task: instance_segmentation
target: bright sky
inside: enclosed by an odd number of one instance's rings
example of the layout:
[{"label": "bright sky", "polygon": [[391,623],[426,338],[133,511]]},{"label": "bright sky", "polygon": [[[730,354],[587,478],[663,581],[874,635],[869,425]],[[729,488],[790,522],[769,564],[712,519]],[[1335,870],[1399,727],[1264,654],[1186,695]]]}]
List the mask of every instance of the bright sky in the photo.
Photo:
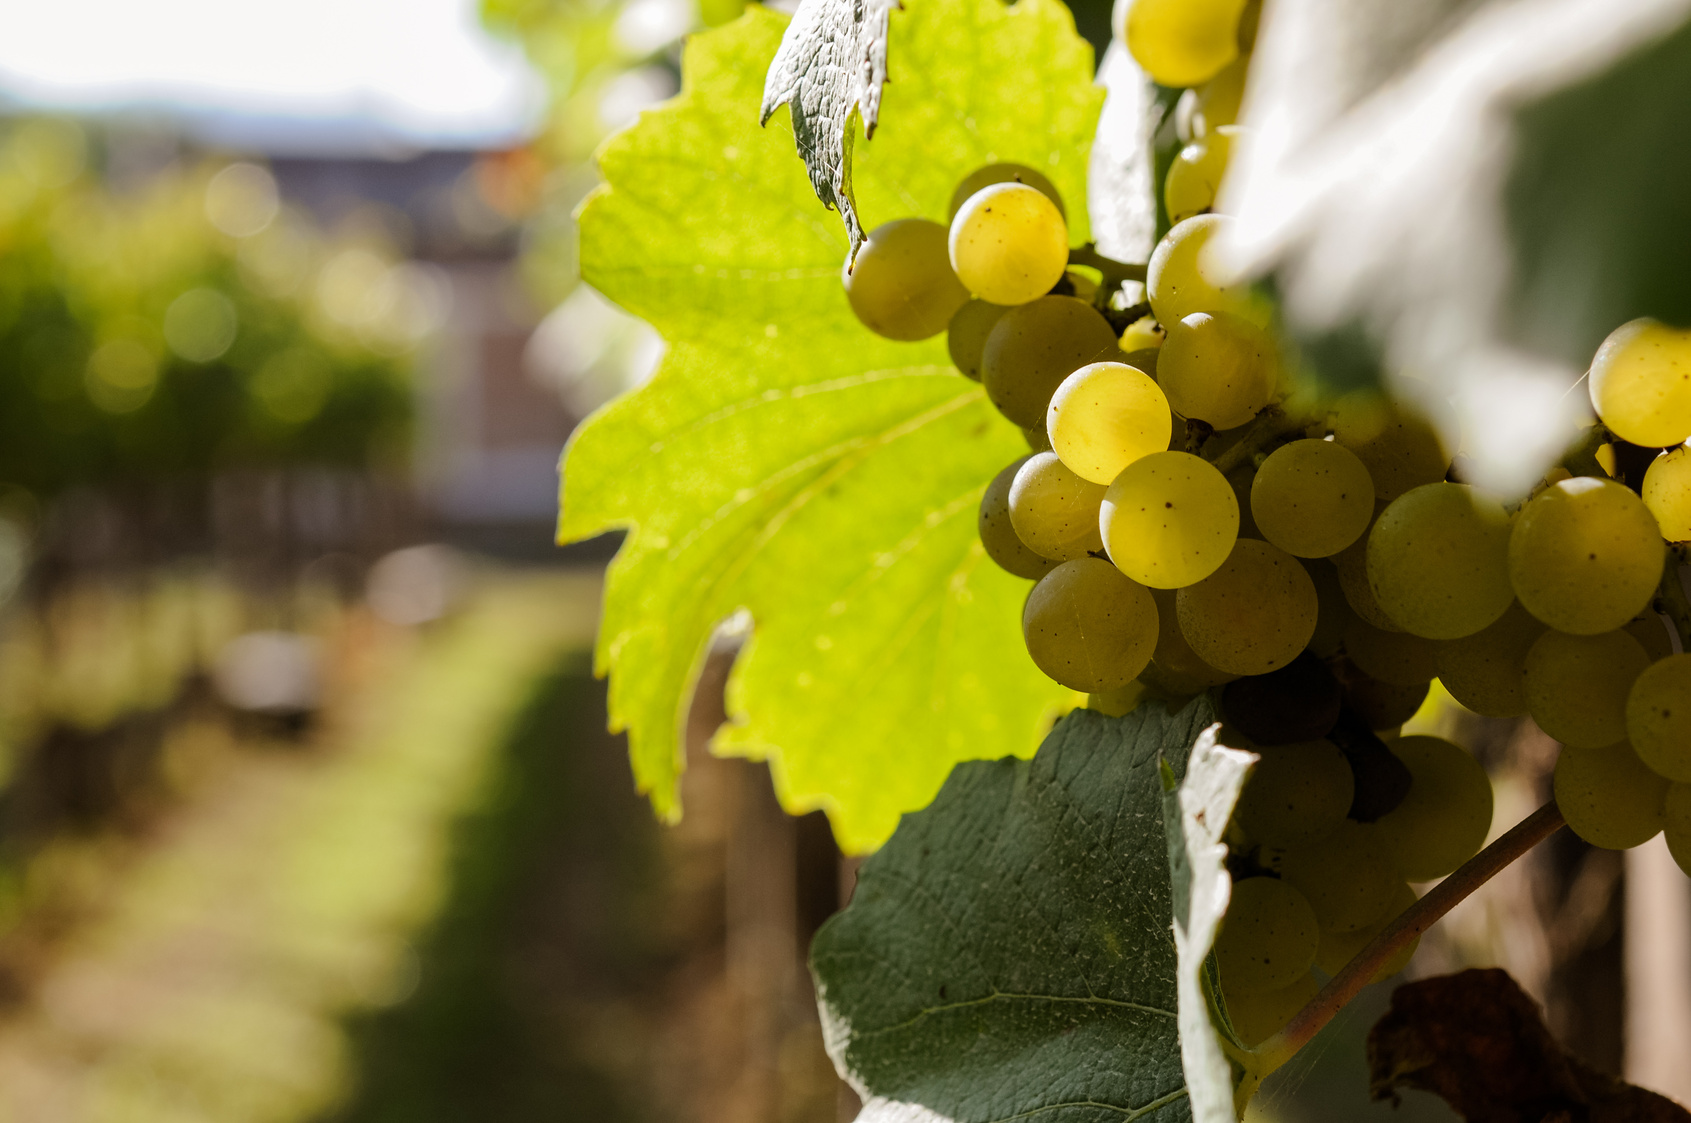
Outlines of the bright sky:
[{"label": "bright sky", "polygon": [[[314,134],[333,146],[362,138],[426,144],[486,145],[522,136],[536,119],[543,99],[539,78],[526,66],[517,47],[488,35],[477,22],[475,0],[3,0],[0,4],[0,99],[46,108],[85,111],[142,108],[207,122],[226,134],[239,118],[263,118],[271,132],[308,147]],[[255,130],[261,146],[266,128]]]}]

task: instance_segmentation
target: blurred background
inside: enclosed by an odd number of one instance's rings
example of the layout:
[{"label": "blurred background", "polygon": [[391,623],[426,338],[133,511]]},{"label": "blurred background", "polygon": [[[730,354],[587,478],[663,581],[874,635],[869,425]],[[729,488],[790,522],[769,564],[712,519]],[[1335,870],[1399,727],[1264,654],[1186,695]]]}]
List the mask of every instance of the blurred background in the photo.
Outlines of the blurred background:
[{"label": "blurred background", "polygon": [[[571,212],[596,181],[590,158],[601,139],[677,89],[680,39],[739,14],[740,0],[57,0],[0,5],[0,1120],[245,1123],[504,1120],[834,1121],[857,1109],[823,1053],[803,949],[853,883],[822,819],[780,813],[764,766],[708,756],[732,650],[713,652],[690,719],[683,823],[660,829],[636,795],[589,664],[602,569],[616,542],[552,546],[558,451],[583,415],[649,375],[662,351],[654,333],[578,283]],[[1688,1100],[1691,902],[1665,851],[1593,852],[1565,834],[1469,902],[1422,944],[1412,974],[1500,963],[1547,1005],[1554,1030],[1590,1062]],[[1381,986],[1268,1088],[1261,1118],[1332,1121],[1367,1114],[1361,1039],[1390,989]],[[1435,696],[1416,721],[1476,747],[1498,778],[1498,833],[1545,797],[1555,747],[1530,727],[1475,719]],[[1103,51],[1109,5],[1076,0],[1078,26]],[[1406,1101],[1412,1118],[1450,1118],[1434,1100]]]}]

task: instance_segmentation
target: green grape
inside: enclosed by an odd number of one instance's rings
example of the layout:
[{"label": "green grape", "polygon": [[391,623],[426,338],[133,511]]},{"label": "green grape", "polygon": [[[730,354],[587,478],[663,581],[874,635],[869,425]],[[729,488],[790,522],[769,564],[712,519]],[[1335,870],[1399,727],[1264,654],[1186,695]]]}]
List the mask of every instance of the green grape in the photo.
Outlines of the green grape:
[{"label": "green grape", "polygon": [[[1390,904],[1379,919],[1361,928],[1348,932],[1322,931],[1315,965],[1330,976],[1335,976],[1358,954],[1366,948],[1382,930],[1418,900],[1414,890],[1406,883],[1400,883]],[[1370,982],[1379,982],[1404,970],[1419,944],[1418,936],[1397,950],[1371,977]]]},{"label": "green grape", "polygon": [[1351,666],[1345,673],[1344,704],[1365,721],[1370,729],[1377,732],[1399,727],[1417,712],[1424,702],[1430,687],[1430,681],[1404,685],[1385,683]]},{"label": "green grape", "polygon": [[1247,283],[1229,277],[1223,265],[1215,260],[1210,248],[1216,236],[1235,220],[1226,216],[1211,214],[1192,217],[1174,226],[1153,251],[1147,267],[1146,294],[1157,320],[1165,329],[1192,313],[1226,311],[1260,324],[1263,316],[1253,301]]},{"label": "green grape", "polygon": [[1529,712],[1544,732],[1569,747],[1594,749],[1613,744],[1626,736],[1626,704],[1631,687],[1650,663],[1640,643],[1624,631],[1617,630],[1593,636],[1577,636],[1554,631],[1545,632],[1529,649],[1525,663],[1525,681]]},{"label": "green grape", "polygon": [[985,552],[999,567],[1016,576],[1029,579],[1041,578],[1059,563],[1040,555],[1027,547],[1016,533],[1010,519],[1009,504],[1010,489],[1017,472],[1031,458],[1024,456],[1004,468],[987,486],[980,505],[978,519],[978,534]]},{"label": "green grape", "polygon": [[972,298],[960,307],[950,320],[947,333],[948,350],[953,363],[962,374],[972,380],[980,381],[982,377],[982,362],[987,339],[993,328],[1010,308]]},{"label": "green grape", "polygon": [[1148,374],[1123,362],[1105,362],[1086,365],[1065,378],[1053,394],[1047,416],[1047,434],[1052,448],[1067,466],[1082,478],[1106,486],[1129,464],[1143,456],[1166,449],[1172,434],[1172,417],[1165,393]]},{"label": "green grape", "polygon": [[1160,85],[1172,87],[1192,87],[1212,79],[1239,56],[1239,24],[1246,0],[1133,0],[1126,8],[1124,26],[1117,29],[1136,62]]},{"label": "green grape", "polygon": [[1608,336],[1595,354],[1587,383],[1592,404],[1607,429],[1626,441],[1649,448],[1676,445],[1691,437],[1691,331],[1672,328],[1650,319],[1637,319],[1621,326]]},{"label": "green grape", "polygon": [[1172,408],[1182,416],[1205,421],[1217,429],[1233,429],[1250,421],[1271,400],[1278,376],[1274,345],[1266,333],[1245,319],[1225,312],[1196,312],[1167,325],[1167,339],[1160,350],[1158,377]]},{"label": "green grape", "polygon": [[1419,486],[1443,480],[1451,462],[1434,425],[1421,416],[1372,392],[1355,392],[1340,399],[1330,421],[1334,442],[1353,451],[1369,470],[1378,500],[1389,502]]},{"label": "green grape", "polygon": [[1290,663],[1307,645],[1317,624],[1318,600],[1313,583],[1299,561],[1275,546],[1257,539],[1237,538],[1225,562],[1210,575],[1179,590],[1177,600],[1178,623],[1193,651],[1205,662],[1224,671],[1240,675],[1261,675]]},{"label": "green grape", "polygon": [[1021,428],[1022,434],[1031,452],[1051,452],[1052,450],[1048,435],[1042,427]]},{"label": "green grape", "polygon": [[1430,881],[1447,875],[1481,850],[1489,830],[1494,808],[1491,782],[1480,762],[1460,747],[1440,738],[1416,735],[1389,741],[1387,748],[1408,767],[1413,779],[1405,800],[1374,823],[1375,834],[1404,878],[1411,881]]},{"label": "green grape", "polygon": [[884,337],[901,341],[922,340],[944,331],[954,314],[968,301],[970,295],[953,272],[947,254],[945,228],[931,221],[911,218],[886,223],[872,230],[842,278],[851,310],[866,327]]},{"label": "green grape", "polygon": [[1363,825],[1347,820],[1331,833],[1319,839],[1287,849],[1279,864],[1282,878],[1303,893],[1311,905],[1323,930],[1350,931],[1370,924],[1384,914],[1402,880],[1374,834]]},{"label": "green grape", "polygon": [[1438,677],[1455,699],[1474,713],[1490,717],[1518,717],[1528,713],[1525,672],[1525,657],[1535,641],[1546,631],[1546,626],[1515,601],[1497,621],[1478,632],[1440,645],[1437,656]]},{"label": "green grape", "polygon": [[1393,501],[1378,517],[1369,535],[1366,559],[1368,582],[1381,609],[1408,633],[1434,639],[1454,639],[1477,632],[1499,618],[1515,598],[1510,581],[1510,519],[1500,504],[1463,484],[1440,482],[1417,487]]},{"label": "green grape", "polygon": [[1662,617],[1651,611],[1646,611],[1622,629],[1639,641],[1652,663],[1673,653],[1667,625]]},{"label": "green grape", "polygon": [[1148,591],[1102,560],[1088,557],[1061,563],[1034,586],[1024,607],[1022,619],[1024,639],[1033,662],[1051,679],[1076,691],[1099,693],[1124,687],[1144,670],[1155,647],[1158,629],[1157,608]]},{"label": "green grape", "polygon": [[1012,182],[989,186],[968,197],[951,221],[948,243],[950,263],[962,285],[977,297],[1002,305],[1020,305],[1046,294],[1064,276],[1068,261],[1068,235],[1062,211],[1038,188]]},{"label": "green grape", "polygon": [[1218,128],[1236,124],[1240,113],[1250,59],[1246,55],[1236,60],[1213,78],[1194,91],[1196,95],[1191,118],[1192,136],[1197,139],[1209,136]]},{"label": "green grape", "polygon": [[1542,490],[1518,515],[1509,542],[1509,571],[1517,597],[1528,610],[1556,630],[1577,634],[1594,634],[1620,628],[1637,616],[1652,599],[1662,575],[1665,547],[1655,520],[1638,496],[1616,481],[1577,476]]},{"label": "green grape", "polygon": [[1144,316],[1129,325],[1119,339],[1119,348],[1129,355],[1127,361],[1155,377],[1155,370],[1144,365],[1146,353],[1155,357],[1167,335],[1153,317]]},{"label": "green grape", "polygon": [[1436,676],[1440,644],[1405,632],[1390,632],[1376,628],[1357,616],[1347,623],[1345,635],[1345,650],[1351,662],[1365,673],[1383,682],[1401,686],[1414,686],[1427,683]]},{"label": "green grape", "polygon": [[1656,521],[1661,536],[1669,542],[1683,542],[1691,539],[1691,450],[1682,445],[1665,451],[1654,460],[1646,471],[1641,490],[1643,502]]},{"label": "green grape", "polygon": [[1017,471],[1008,493],[1009,520],[1017,536],[1036,554],[1061,561],[1077,559],[1104,548],[1099,528],[1100,507],[1106,488],[1080,478],[1062,464],[1054,453],[1043,452],[1031,454]]},{"label": "green grape", "polygon": [[1014,423],[1025,428],[1046,428],[1046,411],[1057,388],[1072,372],[1093,362],[1121,357],[1114,331],[1101,314],[1085,302],[1068,296],[1044,296],[1007,312],[988,335],[982,358],[982,381],[993,404]]},{"label": "green grape", "polygon": [[1101,508],[1100,523],[1108,554],[1125,575],[1154,588],[1177,589],[1203,579],[1224,564],[1238,535],[1239,509],[1232,487],[1215,467],[1194,454],[1166,450],[1140,458],[1124,469],[1108,488]]},{"label": "green grape", "polygon": [[1214,948],[1220,974],[1230,989],[1241,993],[1274,990],[1289,985],[1313,965],[1319,939],[1316,915],[1303,895],[1280,879],[1254,877],[1236,882]]},{"label": "green grape", "polygon": [[1372,626],[1385,631],[1400,632],[1401,628],[1385,614],[1376,601],[1367,577],[1366,564],[1367,534],[1363,534],[1350,546],[1331,557],[1338,575],[1341,588],[1348,605],[1357,616]]},{"label": "green grape", "polygon": [[1316,840],[1336,829],[1345,818],[1354,797],[1354,777],[1345,756],[1329,741],[1321,740],[1265,748],[1244,789],[1235,811],[1235,818],[1251,839],[1271,846],[1286,847]]},{"label": "green grape", "polygon": [[1113,717],[1121,717],[1132,712],[1151,695],[1150,688],[1142,681],[1137,679],[1121,687],[1089,694],[1086,708]]},{"label": "green grape", "polygon": [[1306,972],[1289,986],[1271,991],[1254,992],[1232,991],[1223,978],[1222,993],[1229,1020],[1241,1042],[1248,1047],[1255,1047],[1279,1031],[1319,993],[1320,987],[1312,974]]},{"label": "green grape", "polygon": [[1576,749],[1564,747],[1556,763],[1553,782],[1553,795],[1570,829],[1587,843],[1604,849],[1627,850],[1648,841],[1664,828],[1669,781],[1647,767],[1624,741],[1604,748]]},{"label": "green grape", "polygon": [[1046,196],[1066,219],[1066,207],[1060,194],[1048,178],[1031,167],[1012,163],[996,163],[981,167],[963,179],[954,190],[947,209],[948,222],[955,217],[969,199],[983,189],[1002,183],[1018,183],[1034,188]]},{"label": "green grape", "polygon": [[1232,138],[1224,132],[1213,132],[1184,146],[1171,164],[1164,181],[1164,203],[1171,222],[1175,223],[1214,209],[1217,196],[1230,159]]},{"label": "green grape", "polygon": [[1691,876],[1691,784],[1675,783],[1670,785],[1666,796],[1664,810],[1664,833],[1671,854],[1682,870]]},{"label": "green grape", "polygon": [[1175,694],[1195,695],[1210,687],[1224,684],[1239,677],[1209,665],[1193,651],[1178,623],[1177,594],[1174,590],[1152,588],[1151,592],[1159,610],[1159,637],[1147,675],[1153,675],[1159,685]]},{"label": "green grape", "polygon": [[1318,611],[1316,626],[1307,649],[1323,659],[1330,659],[1342,649],[1344,632],[1348,621],[1354,614],[1345,599],[1336,568],[1324,559],[1310,559],[1304,563],[1317,593]]},{"label": "green grape", "polygon": [[1305,439],[1286,444],[1269,455],[1258,468],[1251,488],[1250,507],[1258,528],[1266,539],[1287,552],[1302,558],[1328,558],[1360,539],[1374,517],[1374,488],[1366,468],[1354,453],[1332,441]]},{"label": "green grape", "polygon": [[1626,735],[1638,757],[1655,772],[1676,782],[1691,782],[1691,653],[1669,656],[1654,663],[1641,673],[1631,687],[1626,704]]}]

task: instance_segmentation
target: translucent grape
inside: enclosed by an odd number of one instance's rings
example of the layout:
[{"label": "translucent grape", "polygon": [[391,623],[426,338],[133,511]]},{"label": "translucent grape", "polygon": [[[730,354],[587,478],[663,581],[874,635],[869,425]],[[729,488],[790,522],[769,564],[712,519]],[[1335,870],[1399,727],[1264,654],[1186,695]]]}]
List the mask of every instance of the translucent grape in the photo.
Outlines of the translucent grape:
[{"label": "translucent grape", "polygon": [[1402,725],[1422,706],[1431,684],[1427,681],[1410,684],[1385,683],[1352,667],[1346,672],[1344,680],[1344,699],[1347,706],[1367,723],[1369,729],[1376,731],[1388,730]]},{"label": "translucent grape", "polygon": [[1086,365],[1065,378],[1053,395],[1047,416],[1047,434],[1054,451],[1077,476],[1107,486],[1127,465],[1147,454],[1166,450],[1171,436],[1173,423],[1168,401],[1161,387],[1145,372],[1120,362],[1105,362]]},{"label": "translucent grape", "polygon": [[1034,187],[1012,182],[989,186],[969,197],[951,220],[948,243],[950,263],[962,285],[979,298],[1003,305],[1020,305],[1044,295],[1063,277],[1068,261],[1068,236],[1063,214],[1049,197]]},{"label": "translucent grape", "polygon": [[1315,913],[1323,930],[1351,931],[1376,921],[1390,904],[1402,879],[1369,828],[1347,820],[1331,833],[1318,840],[1287,849],[1279,865],[1282,877],[1306,896]]},{"label": "translucent grape", "polygon": [[1665,547],[1653,516],[1636,494],[1617,482],[1591,477],[1573,477],[1541,491],[1518,515],[1509,543],[1509,571],[1516,594],[1530,612],[1557,630],[1577,634],[1593,634],[1619,628],[1637,616],[1652,599],[1662,574]]},{"label": "translucent grape", "polygon": [[1252,992],[1231,990],[1223,978],[1222,993],[1229,1020],[1241,1042],[1248,1047],[1254,1047],[1278,1032],[1318,994],[1320,987],[1312,974],[1306,973],[1286,987],[1271,991]]},{"label": "translucent grape", "polygon": [[1153,251],[1147,267],[1147,297],[1158,322],[1167,327],[1196,312],[1230,312],[1260,323],[1260,311],[1253,315],[1254,307],[1247,284],[1231,277],[1211,252],[1211,243],[1234,220],[1226,216],[1211,214],[1192,217],[1174,226]]},{"label": "translucent grape", "polygon": [[1525,672],[1525,657],[1535,641],[1546,631],[1546,626],[1516,602],[1495,622],[1477,633],[1444,643],[1437,652],[1438,676],[1452,696],[1469,710],[1488,717],[1518,717],[1528,713]]},{"label": "translucent grape", "polygon": [[1249,64],[1249,57],[1241,57],[1195,91],[1196,97],[1191,120],[1193,138],[1207,137],[1220,127],[1234,125],[1239,117]]},{"label": "translucent grape", "polygon": [[1066,219],[1066,207],[1057,189],[1045,175],[1028,166],[1011,163],[996,163],[981,167],[964,178],[955,188],[948,205],[948,223],[972,196],[988,187],[1003,183],[1018,183],[1034,188],[1046,196]]},{"label": "translucent grape", "polygon": [[1096,693],[1122,688],[1138,676],[1148,662],[1157,638],[1157,609],[1148,591],[1099,558],[1083,558],[1058,565],[1034,586],[1025,605],[1022,620],[1024,639],[1033,662],[1051,679],[1074,690]]},{"label": "translucent grape", "polygon": [[978,532],[985,552],[999,566],[1015,576],[1031,579],[1041,578],[1058,564],[1055,560],[1044,557],[1029,549],[1016,533],[1010,520],[1009,507],[1009,494],[1012,482],[1017,472],[1030,457],[1022,457],[1005,468],[988,484],[980,505],[978,517]]},{"label": "translucent grape", "polygon": [[1345,756],[1329,741],[1320,740],[1265,748],[1244,789],[1235,811],[1235,818],[1253,840],[1275,847],[1287,847],[1319,839],[1338,827],[1345,818],[1354,797],[1354,777]]},{"label": "translucent grape", "polygon": [[1417,487],[1444,479],[1451,461],[1432,423],[1411,410],[1370,392],[1357,392],[1341,398],[1330,421],[1334,441],[1355,453],[1367,468],[1374,483],[1377,499],[1389,502]]},{"label": "translucent grape", "polygon": [[1153,674],[1159,684],[1174,693],[1194,695],[1210,687],[1225,684],[1238,676],[1218,669],[1204,662],[1192,649],[1181,630],[1178,622],[1176,594],[1173,590],[1151,589],[1159,611],[1159,637],[1147,674]]},{"label": "translucent grape", "polygon": [[1224,312],[1198,312],[1166,325],[1167,338],[1159,353],[1158,378],[1173,409],[1182,416],[1205,421],[1217,429],[1231,429],[1249,422],[1271,400],[1279,373],[1273,342],[1264,331],[1243,318]]},{"label": "translucent grape", "polygon": [[1239,509],[1233,489],[1219,471],[1199,457],[1183,452],[1165,451],[1140,458],[1128,466],[1108,488],[1101,509],[1101,529],[1109,555],[1124,574],[1150,587],[1174,589],[1195,583],[1214,572],[1226,560],[1238,535]]},{"label": "translucent grape", "polygon": [[1674,781],[1691,783],[1691,653],[1665,657],[1646,668],[1633,683],[1626,703],[1626,735],[1638,757],[1654,771]]},{"label": "translucent grape", "polygon": [[1221,132],[1212,132],[1182,147],[1171,164],[1164,181],[1164,203],[1171,222],[1178,222],[1213,209],[1231,154],[1231,136]]},{"label": "translucent grape", "polygon": [[1379,516],[1369,534],[1366,565],[1369,582],[1379,607],[1406,632],[1433,639],[1452,639],[1475,633],[1498,619],[1514,599],[1509,566],[1510,523],[1502,505],[1463,484],[1440,482],[1417,487],[1394,500]]},{"label": "translucent grape", "polygon": [[1316,628],[1307,647],[1312,653],[1323,658],[1330,658],[1338,653],[1342,646],[1344,633],[1348,621],[1354,614],[1345,598],[1337,570],[1331,563],[1323,559],[1310,559],[1304,563],[1317,592],[1318,612]]},{"label": "translucent grape", "polygon": [[1159,84],[1172,87],[1191,87],[1212,79],[1239,55],[1238,31],[1245,0],[1132,0],[1126,11],[1122,34],[1135,61]]},{"label": "translucent grape", "polygon": [[987,338],[999,321],[1010,309],[1004,306],[971,299],[959,308],[950,321],[947,330],[947,345],[952,362],[963,375],[979,382],[982,376],[982,363]]},{"label": "translucent grape", "polygon": [[1373,627],[1388,631],[1403,631],[1400,627],[1387,616],[1377,603],[1367,577],[1366,566],[1367,534],[1332,557],[1344,597],[1354,613]]},{"label": "translucent grape", "polygon": [[1407,796],[1398,806],[1374,822],[1374,833],[1404,878],[1410,881],[1427,881],[1446,876],[1478,852],[1485,842],[1493,814],[1493,789],[1484,768],[1467,751],[1441,738],[1417,735],[1394,739],[1386,747],[1408,767],[1413,779]]},{"label": "translucent grape", "polygon": [[1665,451],[1654,460],[1646,471],[1642,486],[1642,500],[1656,521],[1661,536],[1671,542],[1691,541],[1691,449],[1680,446]]},{"label": "translucent grape", "polygon": [[[1399,886],[1391,902],[1380,918],[1366,926],[1349,932],[1322,931],[1315,965],[1329,975],[1336,975],[1388,925],[1418,900],[1414,890],[1406,883]],[[1371,977],[1370,982],[1379,982],[1404,970],[1420,943],[1417,936],[1398,949]]]},{"label": "translucent grape", "polygon": [[1114,331],[1100,313],[1083,301],[1067,296],[1045,296],[1007,312],[990,332],[982,356],[982,380],[990,400],[1002,413],[1018,426],[1046,428],[1046,411],[1057,387],[1074,371],[1093,362],[1121,357]]},{"label": "translucent grape", "polygon": [[1224,563],[1208,576],[1178,590],[1177,607],[1180,628],[1195,653],[1207,664],[1236,675],[1261,675],[1288,664],[1304,649],[1314,631],[1319,604],[1313,583],[1297,559],[1269,543],[1254,539],[1238,538]]},{"label": "translucent grape", "polygon": [[1142,366],[1142,352],[1157,353],[1165,339],[1166,334],[1156,320],[1149,316],[1144,316],[1130,324],[1120,337],[1119,348],[1130,356],[1127,361],[1150,374],[1156,373]]},{"label": "translucent grape", "polygon": [[1691,331],[1676,329],[1648,319],[1637,319],[1621,326],[1608,336],[1595,355],[1589,372],[1588,387],[1592,404],[1605,426],[1623,440],[1650,448],[1679,444],[1691,436]]},{"label": "translucent grape", "polygon": [[1255,877],[1236,882],[1215,945],[1215,956],[1221,975],[1229,989],[1240,993],[1273,990],[1289,985],[1313,965],[1319,939],[1316,915],[1304,896],[1279,878]]},{"label": "translucent grape", "polygon": [[873,332],[893,340],[910,341],[925,339],[945,330],[952,317],[970,296],[953,271],[947,253],[945,228],[931,221],[913,218],[891,221],[872,230],[843,279],[848,302],[857,318]]},{"label": "translucent grape", "polygon": [[1061,561],[1077,559],[1103,548],[1099,527],[1100,507],[1106,488],[1077,477],[1053,453],[1043,452],[1030,455],[1013,477],[1008,496],[1009,519],[1016,534],[1034,553]]},{"label": "translucent grape", "polygon": [[1289,443],[1271,453],[1258,468],[1251,488],[1250,507],[1259,530],[1267,540],[1297,557],[1324,558],[1337,553],[1359,539],[1374,517],[1374,488],[1366,468],[1354,453],[1335,442],[1306,438]]},{"label": "translucent grape", "polygon": [[1437,675],[1439,643],[1404,632],[1389,632],[1377,629],[1357,616],[1348,623],[1345,635],[1345,650],[1350,660],[1365,673],[1383,682],[1404,686],[1411,686],[1427,683]]},{"label": "translucent grape", "polygon": [[1605,849],[1629,849],[1650,840],[1664,828],[1669,781],[1648,768],[1624,742],[1603,748],[1585,749],[1564,748],[1555,764],[1553,795],[1571,831],[1590,844]]},{"label": "translucent grape", "polygon": [[1648,658],[1639,642],[1624,631],[1617,630],[1593,636],[1576,636],[1554,631],[1545,632],[1529,649],[1525,664],[1525,681],[1529,712],[1543,731],[1571,747],[1593,749],[1613,744],[1626,736],[1626,704],[1631,687],[1648,665]]},{"label": "translucent grape", "polygon": [[1682,870],[1691,876],[1691,784],[1676,783],[1670,785],[1665,801],[1664,812],[1664,832],[1670,852]]}]

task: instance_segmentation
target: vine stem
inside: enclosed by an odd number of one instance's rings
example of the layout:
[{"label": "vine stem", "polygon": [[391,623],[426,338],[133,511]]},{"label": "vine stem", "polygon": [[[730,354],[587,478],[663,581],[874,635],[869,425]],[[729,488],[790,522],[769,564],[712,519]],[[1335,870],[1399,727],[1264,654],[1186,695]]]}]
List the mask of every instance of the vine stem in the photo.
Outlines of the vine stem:
[{"label": "vine stem", "polygon": [[1080,247],[1071,249],[1069,253],[1069,263],[1088,266],[1097,269],[1102,274],[1106,288],[1114,288],[1126,281],[1145,282],[1147,266],[1142,264],[1120,262],[1102,255],[1097,251],[1094,243],[1089,242]]},{"label": "vine stem", "polygon": [[1272,406],[1263,411],[1251,425],[1251,429],[1236,442],[1218,454],[1211,463],[1225,476],[1283,437],[1305,430],[1314,421],[1313,417],[1286,411],[1282,406]]},{"label": "vine stem", "polygon": [[1552,799],[1476,855],[1393,920],[1318,993],[1283,1029],[1250,1052],[1250,1065],[1259,1079],[1283,1065],[1368,984],[1381,966],[1487,881],[1566,823],[1564,817]]}]

